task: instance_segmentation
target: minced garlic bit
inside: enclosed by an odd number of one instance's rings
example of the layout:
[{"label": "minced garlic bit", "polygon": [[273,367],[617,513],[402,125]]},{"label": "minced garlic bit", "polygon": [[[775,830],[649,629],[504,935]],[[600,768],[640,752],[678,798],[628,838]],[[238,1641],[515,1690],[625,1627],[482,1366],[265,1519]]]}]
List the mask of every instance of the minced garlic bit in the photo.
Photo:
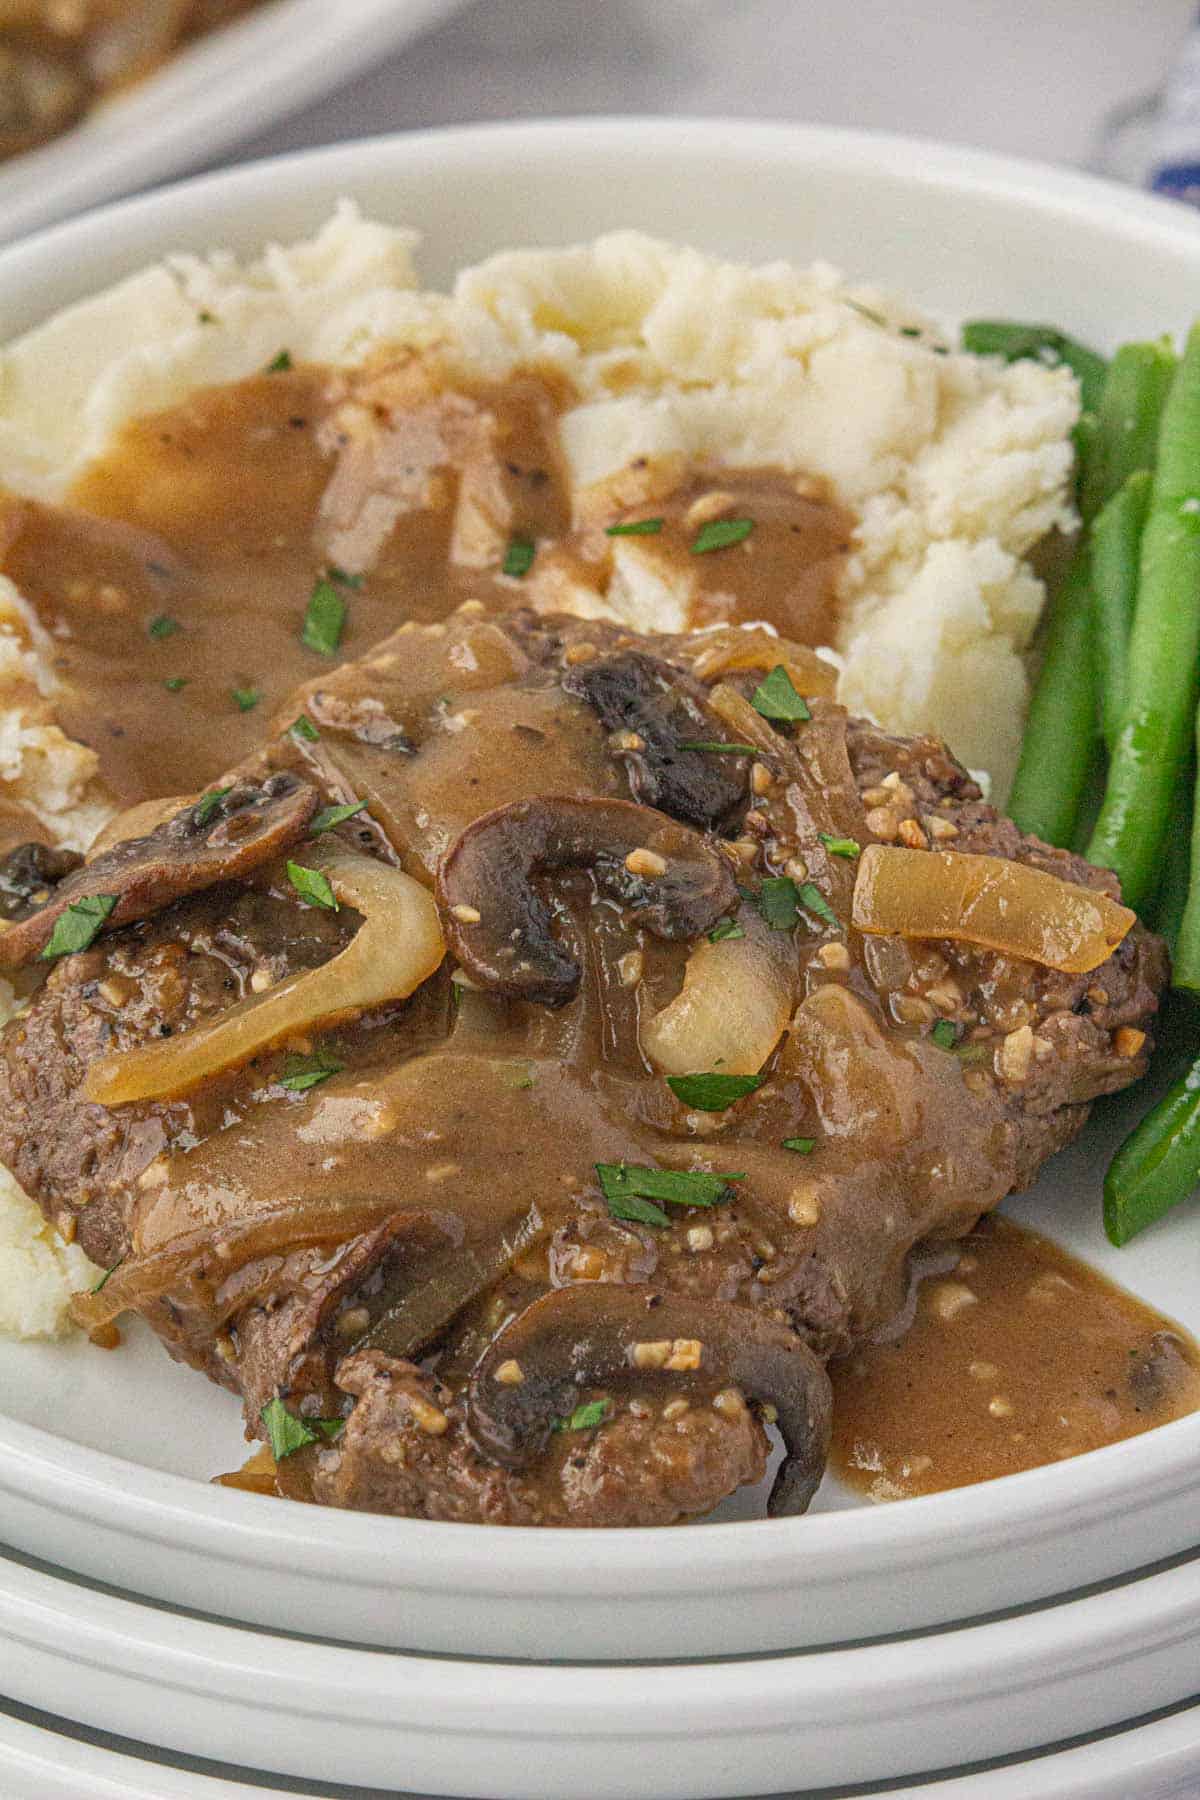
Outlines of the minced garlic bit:
[{"label": "minced garlic bit", "polygon": [[628,989],[637,986],[642,979],[644,970],[644,953],[639,950],[631,950],[622,955],[617,962],[618,977],[622,986]]},{"label": "minced garlic bit", "polygon": [[795,1188],[788,1203],[788,1216],[793,1223],[803,1227],[813,1227],[819,1223],[822,1209],[819,1195],[816,1189],[808,1185]]},{"label": "minced garlic bit", "polygon": [[482,916],[478,909],[468,904],[462,903],[450,907],[451,915],[459,922],[465,924],[479,924]]},{"label": "minced garlic bit", "polygon": [[1034,1035],[1031,1025],[1022,1025],[1005,1036],[997,1052],[998,1072],[1005,1081],[1011,1084],[1018,1084],[1024,1081],[1029,1074],[1034,1052]]},{"label": "minced garlic bit", "polygon": [[977,1303],[977,1295],[963,1283],[946,1281],[936,1285],[930,1292],[929,1301],[931,1309],[940,1320],[948,1322],[964,1309]]},{"label": "minced garlic bit", "polygon": [[666,859],[657,853],[645,847],[638,847],[628,853],[625,859],[625,868],[633,875],[645,878],[659,878],[666,874],[668,866]]},{"label": "minced garlic bit", "polygon": [[697,1370],[701,1364],[703,1345],[701,1340],[677,1338],[673,1342],[670,1355],[664,1364],[667,1370],[679,1372]]},{"label": "minced garlic bit", "polygon": [[495,1372],[495,1380],[503,1385],[510,1386],[522,1385],[525,1378],[520,1363],[516,1360],[510,1358],[501,1363]]},{"label": "minced garlic bit", "polygon": [[439,1436],[445,1433],[449,1426],[449,1419],[443,1411],[420,1396],[408,1396],[410,1411],[420,1429],[430,1435]]}]

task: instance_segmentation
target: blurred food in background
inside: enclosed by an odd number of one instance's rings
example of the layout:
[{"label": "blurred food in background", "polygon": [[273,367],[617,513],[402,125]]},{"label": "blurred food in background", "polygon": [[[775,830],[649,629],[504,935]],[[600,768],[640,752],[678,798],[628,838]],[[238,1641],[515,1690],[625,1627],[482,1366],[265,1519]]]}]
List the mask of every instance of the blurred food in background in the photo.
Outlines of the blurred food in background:
[{"label": "blurred food in background", "polygon": [[109,94],[151,73],[180,47],[258,6],[262,0],[0,0],[0,161],[29,150],[67,131]]}]

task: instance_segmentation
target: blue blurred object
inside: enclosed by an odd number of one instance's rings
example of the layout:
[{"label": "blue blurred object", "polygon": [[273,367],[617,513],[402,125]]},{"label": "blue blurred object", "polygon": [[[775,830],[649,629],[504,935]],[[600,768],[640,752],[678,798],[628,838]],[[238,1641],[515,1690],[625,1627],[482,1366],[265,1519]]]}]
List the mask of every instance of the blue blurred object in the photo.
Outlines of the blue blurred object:
[{"label": "blue blurred object", "polygon": [[1162,89],[1112,112],[1106,120],[1096,161],[1098,171],[1195,206],[1200,206],[1200,13],[1194,19],[1174,59]]},{"label": "blue blurred object", "polygon": [[1193,204],[1200,204],[1200,17],[1196,18],[1182,46],[1168,78],[1150,137],[1150,161],[1145,184],[1155,192]]}]

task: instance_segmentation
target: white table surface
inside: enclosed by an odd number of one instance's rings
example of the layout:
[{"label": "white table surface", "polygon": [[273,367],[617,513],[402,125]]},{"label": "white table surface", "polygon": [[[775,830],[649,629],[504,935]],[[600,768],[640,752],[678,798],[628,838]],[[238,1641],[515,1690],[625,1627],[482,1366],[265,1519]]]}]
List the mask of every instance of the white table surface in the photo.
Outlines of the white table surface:
[{"label": "white table surface", "polygon": [[[386,131],[504,118],[613,112],[728,115],[795,120],[900,131],[1054,161],[1090,164],[1107,113],[1157,87],[1196,7],[1193,0],[857,0],[590,0],[473,0],[461,14],[362,78],[243,144],[213,166]],[[247,1792],[229,1771],[229,1796]]]}]

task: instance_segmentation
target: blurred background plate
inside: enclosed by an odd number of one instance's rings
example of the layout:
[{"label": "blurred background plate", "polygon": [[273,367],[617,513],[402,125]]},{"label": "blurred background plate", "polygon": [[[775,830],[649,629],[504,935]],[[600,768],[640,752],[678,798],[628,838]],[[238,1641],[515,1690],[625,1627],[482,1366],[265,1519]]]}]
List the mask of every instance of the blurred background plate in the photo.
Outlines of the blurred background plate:
[{"label": "blurred background plate", "polygon": [[374,65],[464,4],[464,0],[272,0],[271,4],[182,51],[153,76],[107,104],[62,138],[0,165],[0,240],[9,240],[84,208],[195,166]]}]

